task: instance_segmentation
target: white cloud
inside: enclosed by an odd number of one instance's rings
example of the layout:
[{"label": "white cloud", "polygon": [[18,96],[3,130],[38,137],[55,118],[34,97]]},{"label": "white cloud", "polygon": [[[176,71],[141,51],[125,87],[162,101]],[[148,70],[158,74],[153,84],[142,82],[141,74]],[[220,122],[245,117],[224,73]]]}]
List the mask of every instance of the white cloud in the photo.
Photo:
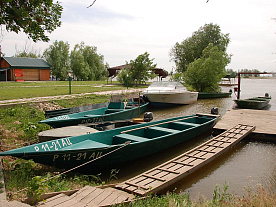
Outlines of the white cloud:
[{"label": "white cloud", "polygon": [[[158,67],[163,68],[170,71],[174,64],[169,61],[169,51],[176,42],[180,42],[188,37],[201,26],[211,22],[220,26],[223,33],[229,33],[231,40],[228,51],[233,55],[231,63],[227,68],[231,68],[235,70],[246,68],[251,69],[256,68],[260,70],[272,71],[276,71],[275,55],[276,49],[276,22],[271,19],[276,17],[275,10],[276,4],[275,0],[268,0],[264,1],[256,0],[233,0],[229,1],[223,0],[209,0],[208,4],[205,0],[174,0],[168,1],[150,0],[97,0],[93,7],[87,8],[94,0],[85,0],[79,1],[67,0],[61,3],[65,7],[62,16],[62,26],[49,35],[51,39],[50,43],[33,43],[38,50],[42,51],[48,47],[54,40],[59,40],[68,41],[72,49],[74,45],[83,41],[87,45],[96,46],[99,52],[105,56],[105,60],[111,66],[115,66],[120,65],[135,58],[146,51],[150,53],[150,58],[155,58]],[[15,55],[15,44],[19,49],[24,47],[26,40],[26,35],[22,34],[6,33],[1,43],[3,52],[8,56]]]}]

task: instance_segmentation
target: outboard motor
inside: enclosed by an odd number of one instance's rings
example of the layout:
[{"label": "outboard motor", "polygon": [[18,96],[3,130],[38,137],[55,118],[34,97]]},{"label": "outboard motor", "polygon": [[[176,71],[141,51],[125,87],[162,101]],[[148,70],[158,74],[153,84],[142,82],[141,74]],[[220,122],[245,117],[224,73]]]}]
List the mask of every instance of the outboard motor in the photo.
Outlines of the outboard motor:
[{"label": "outboard motor", "polygon": [[151,112],[145,112],[144,115],[144,120],[145,122],[149,122],[153,120],[153,113]]},{"label": "outboard motor", "polygon": [[267,93],[265,93],[265,97],[269,97],[269,94]]},{"label": "outboard motor", "polygon": [[149,99],[146,97],[148,96],[142,95],[142,100],[143,98],[144,102],[147,102],[145,103],[149,102]]},{"label": "outboard motor", "polygon": [[219,113],[218,107],[215,107],[211,109],[211,114],[216,115],[220,114]]}]

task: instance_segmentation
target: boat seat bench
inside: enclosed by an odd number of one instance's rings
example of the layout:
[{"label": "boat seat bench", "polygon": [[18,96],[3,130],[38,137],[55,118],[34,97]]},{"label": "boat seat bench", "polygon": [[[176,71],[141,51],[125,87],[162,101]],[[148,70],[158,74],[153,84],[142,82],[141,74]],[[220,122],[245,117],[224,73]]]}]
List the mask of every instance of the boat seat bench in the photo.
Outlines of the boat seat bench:
[{"label": "boat seat bench", "polygon": [[177,133],[181,131],[179,130],[173,129],[160,127],[156,126],[154,126],[147,129],[150,129],[159,131],[173,133]]},{"label": "boat seat bench", "polygon": [[177,124],[186,125],[194,127],[201,125],[199,124],[186,122],[179,122],[181,121],[177,122],[179,121],[173,123]]},{"label": "boat seat bench", "polygon": [[129,134],[123,133],[124,134],[119,134],[114,136],[113,138],[113,142],[116,142],[113,144],[123,143],[127,141],[141,142],[146,141],[149,139],[145,138]]},{"label": "boat seat bench", "polygon": [[123,109],[107,109],[105,112],[105,114],[114,113],[119,112],[125,110]]}]

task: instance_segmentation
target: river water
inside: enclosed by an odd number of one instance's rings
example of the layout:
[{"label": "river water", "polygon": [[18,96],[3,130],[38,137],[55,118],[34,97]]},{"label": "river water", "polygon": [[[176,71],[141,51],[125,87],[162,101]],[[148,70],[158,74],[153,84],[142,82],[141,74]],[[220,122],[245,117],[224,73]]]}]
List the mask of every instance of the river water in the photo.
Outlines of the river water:
[{"label": "river water", "polygon": [[[249,191],[255,191],[260,186],[271,191],[276,192],[276,164],[275,160],[276,154],[276,142],[271,143],[267,142],[254,141],[245,139],[232,148],[232,149],[204,167],[170,187],[169,190],[173,190],[178,193],[189,192],[192,198],[196,198],[199,196],[204,196],[211,200],[216,184],[221,190],[225,184],[229,186],[228,193],[232,193],[240,196],[244,195]],[[210,135],[208,134],[156,154],[129,164],[122,167],[119,172],[117,182],[123,181],[141,173],[191,149],[210,139]],[[195,104],[166,108],[150,108],[154,115],[154,120],[166,119],[171,117],[189,115],[199,113],[210,113],[212,107],[219,107],[219,115],[223,116],[227,111],[233,107],[236,97],[233,93],[231,98],[226,98],[202,100],[198,100]],[[264,96],[265,93],[269,93],[272,98],[270,105],[266,110],[276,111],[276,79],[241,79],[241,98],[247,98],[257,96]],[[233,87],[222,87],[222,91],[234,90]]]}]

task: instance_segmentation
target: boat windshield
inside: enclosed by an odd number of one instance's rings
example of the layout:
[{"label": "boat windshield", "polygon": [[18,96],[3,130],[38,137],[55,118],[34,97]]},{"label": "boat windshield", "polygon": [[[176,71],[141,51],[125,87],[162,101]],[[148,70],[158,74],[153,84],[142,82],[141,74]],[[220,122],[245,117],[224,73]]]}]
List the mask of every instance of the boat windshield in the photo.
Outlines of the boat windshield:
[{"label": "boat windshield", "polygon": [[178,82],[168,81],[154,81],[148,88],[147,90],[177,90],[175,89],[180,90],[178,89],[183,90],[187,90],[182,84]]}]

